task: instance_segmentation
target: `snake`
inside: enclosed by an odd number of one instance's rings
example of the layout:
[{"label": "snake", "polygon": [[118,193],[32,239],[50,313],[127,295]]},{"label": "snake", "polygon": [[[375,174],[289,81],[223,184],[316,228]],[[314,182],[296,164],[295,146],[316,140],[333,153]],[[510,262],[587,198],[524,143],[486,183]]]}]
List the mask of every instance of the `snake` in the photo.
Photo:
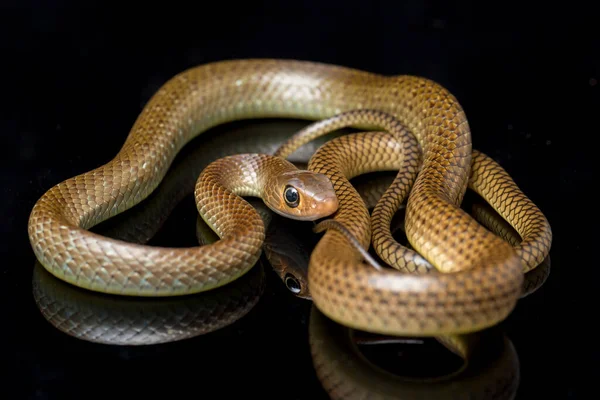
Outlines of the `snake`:
[{"label": "snake", "polygon": [[[297,60],[247,59],[214,62],[187,69],[167,81],[150,99],[134,123],[119,153],[104,165],[54,185],[33,205],[28,224],[29,241],[39,262],[56,277],[89,290],[129,296],[177,296],[215,289],[240,277],[254,266],[264,237],[264,227],[259,215],[241,197],[260,196],[274,211],[304,221],[330,217],[345,226],[366,247],[368,229],[361,199],[351,194],[345,201],[339,183],[327,178],[331,153],[316,151],[307,171],[298,170],[284,158],[262,154],[241,154],[225,157],[206,167],[198,179],[194,193],[199,213],[221,239],[207,246],[183,248],[153,248],[112,239],[90,232],[89,228],[120,213],[143,200],[157,187],[176,155],[193,138],[212,127],[237,120],[260,118],[292,118],[320,120],[355,110],[386,112],[399,122],[381,129],[392,128],[395,144],[387,143],[386,152],[372,152],[369,157],[376,162],[385,153],[413,172],[417,158],[412,157],[415,141],[420,150],[418,174],[408,196],[406,211],[406,234],[412,246],[440,272],[418,276],[393,270],[377,271],[367,264],[351,242],[335,228],[327,231],[310,256],[309,278],[313,301],[327,316],[350,327],[398,335],[434,335],[475,331],[500,322],[512,311],[520,294],[524,267],[521,256],[508,243],[484,228],[459,207],[471,176],[472,151],[471,134],[466,115],[457,99],[446,88],[427,78],[409,75],[386,76],[341,66]],[[522,210],[511,208],[511,199],[520,195],[512,182],[494,181],[489,195],[518,226]],[[531,258],[543,258],[551,243],[551,230],[542,213],[532,208],[537,223],[532,228],[539,241],[525,249],[534,251]],[[345,211],[358,208],[358,216]]]}]

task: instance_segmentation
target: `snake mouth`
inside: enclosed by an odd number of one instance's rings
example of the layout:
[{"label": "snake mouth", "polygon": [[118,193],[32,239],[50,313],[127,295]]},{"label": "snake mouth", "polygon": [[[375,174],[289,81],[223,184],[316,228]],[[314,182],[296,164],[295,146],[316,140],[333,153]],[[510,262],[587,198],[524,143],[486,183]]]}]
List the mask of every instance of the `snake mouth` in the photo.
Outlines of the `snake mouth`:
[{"label": "snake mouth", "polygon": [[289,273],[285,275],[284,282],[286,286],[292,293],[297,294],[301,292],[302,288],[302,287],[299,281],[293,275]]},{"label": "snake mouth", "polygon": [[319,210],[318,212],[314,212],[314,209],[307,213],[297,212],[292,211],[292,209],[286,208],[286,210],[283,210],[277,207],[274,207],[269,204],[267,204],[270,210],[279,215],[283,217],[297,221],[308,222],[315,221],[329,216],[333,214],[337,211],[337,199],[335,203],[332,207],[328,204],[323,206],[324,210]]}]

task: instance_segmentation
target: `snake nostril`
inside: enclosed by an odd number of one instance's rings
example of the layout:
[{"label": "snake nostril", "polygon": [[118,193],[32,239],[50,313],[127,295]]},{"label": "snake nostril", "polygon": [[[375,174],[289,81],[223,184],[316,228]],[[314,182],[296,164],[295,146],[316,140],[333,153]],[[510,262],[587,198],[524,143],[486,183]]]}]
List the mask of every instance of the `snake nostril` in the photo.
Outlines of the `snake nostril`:
[{"label": "snake nostril", "polygon": [[294,276],[290,274],[286,274],[284,281],[287,288],[292,292],[296,294],[300,292],[301,290],[301,286],[299,282]]}]

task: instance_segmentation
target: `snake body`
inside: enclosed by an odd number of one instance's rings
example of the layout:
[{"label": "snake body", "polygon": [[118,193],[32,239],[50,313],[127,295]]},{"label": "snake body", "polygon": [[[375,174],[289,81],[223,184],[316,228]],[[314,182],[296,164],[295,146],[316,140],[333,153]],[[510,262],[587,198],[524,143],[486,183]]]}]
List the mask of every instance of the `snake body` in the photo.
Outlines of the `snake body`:
[{"label": "snake body", "polygon": [[[401,273],[393,269],[377,270],[364,263],[362,254],[355,249],[356,245],[341,232],[330,229],[312,251],[308,272],[308,281],[313,300],[320,311],[337,322],[352,328],[386,334],[429,336],[470,332],[486,328],[505,318],[512,310],[522,291],[524,266],[520,263],[489,265],[453,273],[432,272],[424,275]],[[327,174],[333,182],[339,201],[339,210],[333,219],[347,229],[365,250],[369,248],[371,235],[371,220],[365,203],[349,181],[357,174],[385,170],[409,171],[415,156],[397,136],[386,132],[370,132],[348,135],[331,140],[317,150],[309,165],[309,169]],[[512,247],[510,243],[478,224],[498,240]],[[408,212],[407,207],[405,221],[407,237],[409,234],[407,226]],[[394,155],[407,155],[406,159]],[[403,177],[409,186],[410,179]]]},{"label": "snake body", "polygon": [[[264,234],[260,217],[247,208],[239,196],[260,193],[255,184],[265,181],[262,174],[285,163],[263,155],[247,155],[219,160],[219,169],[208,167],[199,179],[196,194],[199,212],[222,238],[217,244],[198,248],[162,248],[142,246],[111,239],[89,232],[89,228],[139,203],[156,188],[179,150],[194,137],[215,125],[248,118],[283,117],[318,120],[356,109],[380,110],[394,116],[413,136],[422,152],[422,164],[407,201],[406,232],[411,245],[439,271],[459,273],[412,276],[393,271],[375,274],[334,230],[327,232],[311,256],[310,284],[315,304],[329,316],[352,327],[394,334],[434,335],[478,330],[504,319],[519,298],[524,268],[517,253],[507,243],[477,223],[459,207],[469,181],[472,160],[471,137],[466,117],[458,101],[444,88],[431,80],[413,76],[386,76],[338,66],[291,60],[235,60],[207,64],[184,71],[165,83],[144,107],[118,154],[105,165],[62,182],[45,193],[35,205],[30,216],[28,230],[32,247],[40,263],[55,276],[84,288],[109,293],[152,296],[185,294],[210,289],[230,282],[246,272],[256,260]],[[366,245],[366,235],[358,234],[368,219],[364,212],[347,224]],[[348,208],[364,207],[361,198],[353,195],[340,202],[336,218]],[[309,167],[317,173],[326,173],[330,167],[326,159],[316,157]],[[412,137],[407,136],[393,148],[402,149]],[[234,172],[242,172],[242,178],[232,178]],[[501,194],[512,195],[510,186]],[[333,184],[338,193],[342,181]],[[227,228],[218,228],[227,219]]]}]

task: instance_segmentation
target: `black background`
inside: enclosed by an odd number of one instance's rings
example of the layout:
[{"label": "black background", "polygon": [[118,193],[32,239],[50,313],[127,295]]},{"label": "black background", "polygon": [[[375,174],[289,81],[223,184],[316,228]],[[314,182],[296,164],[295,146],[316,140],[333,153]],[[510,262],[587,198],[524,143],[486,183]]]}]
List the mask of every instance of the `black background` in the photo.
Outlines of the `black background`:
[{"label": "black background", "polygon": [[[553,227],[552,270],[546,285],[517,308],[507,322],[508,333],[520,354],[521,372],[519,399],[551,394],[561,398],[587,398],[584,387],[598,371],[598,356],[589,322],[597,309],[594,279],[598,277],[594,260],[585,255],[594,244],[584,228],[593,224],[595,201],[589,195],[594,185],[592,167],[595,160],[592,141],[598,130],[598,43],[590,8],[572,11],[568,2],[554,8],[545,3],[389,2],[219,2],[215,4],[163,2],[155,6],[148,3],[8,1],[0,11],[2,102],[0,122],[3,143],[2,172],[2,266],[0,270],[2,304],[3,360],[9,370],[3,390],[16,390],[6,398],[82,398],[89,394],[133,393],[140,396],[156,392],[206,397],[212,385],[227,393],[273,395],[283,398],[321,398],[323,394],[312,370],[307,350],[305,324],[306,304],[294,302],[274,288],[258,316],[236,329],[253,331],[245,336],[231,333],[200,346],[201,340],[135,350],[95,345],[70,338],[51,327],[41,316],[31,296],[31,277],[34,258],[27,239],[27,217],[36,200],[52,185],[105,163],[116,153],[145,102],[170,76],[195,65],[224,59],[258,57],[293,58],[340,64],[386,74],[416,74],[435,79],[453,92],[465,108],[473,134],[473,147],[494,156],[545,214]],[[218,345],[227,349],[218,367]],[[205,375],[211,368],[218,368],[219,374]]]}]

